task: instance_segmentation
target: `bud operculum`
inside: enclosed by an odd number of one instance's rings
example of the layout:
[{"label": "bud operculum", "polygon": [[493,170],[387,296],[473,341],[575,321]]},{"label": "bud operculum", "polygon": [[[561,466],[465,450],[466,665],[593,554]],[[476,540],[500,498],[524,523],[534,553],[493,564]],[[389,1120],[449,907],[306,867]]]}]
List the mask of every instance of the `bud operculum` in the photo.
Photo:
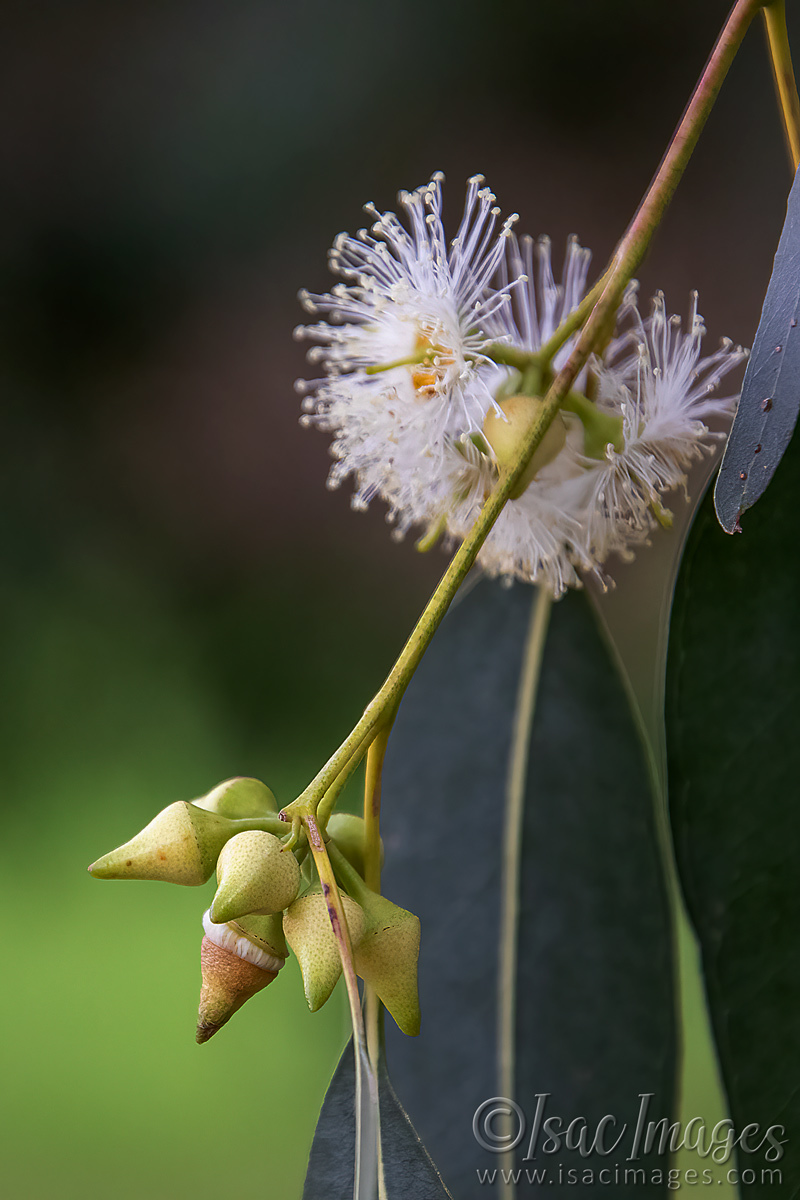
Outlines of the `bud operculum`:
[{"label": "bud operculum", "polygon": [[354,963],[357,974],[371,986],[403,1032],[415,1037],[420,1031],[420,1014],[417,973],[420,939],[420,922],[416,916],[374,892],[359,878],[336,846],[332,844],[329,848],[329,854],[337,876],[357,900],[363,912],[363,934],[354,950]]},{"label": "bud operculum", "polygon": [[[338,944],[332,928],[326,899],[318,882],[289,906],[284,915],[284,929],[286,940],[297,958],[301,969],[307,1002],[312,1012],[316,1011],[327,1001],[341,974],[342,967]],[[359,944],[364,929],[364,918],[359,905],[348,895],[340,893],[347,922],[351,943],[354,948]]]},{"label": "bud operculum", "polygon": [[185,801],[178,801],[165,808],[134,838],[99,859],[89,867],[89,872],[99,879],[140,879],[166,881],[189,886],[199,886],[210,878],[221,850],[229,839],[242,831],[260,827],[265,821],[278,823],[276,817],[256,817],[234,821]]},{"label": "bud operculum", "polygon": [[242,932],[229,925],[213,924],[207,912],[203,917],[204,935],[201,945],[201,962],[202,982],[196,1036],[197,1043],[203,1043],[211,1038],[246,1001],[273,981],[283,964],[284,957],[271,953]]},{"label": "bud operculum", "polygon": [[175,802],[162,811],[134,838],[95,862],[88,870],[97,878],[162,880],[192,886],[203,884],[212,874],[219,851],[235,829],[225,818],[198,808],[187,802]]},{"label": "bud operculum", "polygon": [[[366,842],[365,823],[363,817],[350,813],[336,812],[329,818],[326,831],[329,836],[333,838],[340,851],[362,877],[365,873],[365,854]],[[383,863],[383,845],[381,841],[381,863]]]},{"label": "bud operculum", "polygon": [[249,913],[269,914],[279,912],[288,906],[297,895],[300,882],[300,869],[293,853],[284,850],[281,841],[272,834],[257,829],[240,833],[231,838],[221,850],[217,863],[218,888],[210,910],[213,922],[227,922]]},{"label": "bud operculum", "polygon": [[193,801],[195,806],[231,819],[239,819],[274,815],[278,814],[278,807],[274,794],[266,785],[257,779],[245,777],[237,777],[222,782],[202,797]]}]

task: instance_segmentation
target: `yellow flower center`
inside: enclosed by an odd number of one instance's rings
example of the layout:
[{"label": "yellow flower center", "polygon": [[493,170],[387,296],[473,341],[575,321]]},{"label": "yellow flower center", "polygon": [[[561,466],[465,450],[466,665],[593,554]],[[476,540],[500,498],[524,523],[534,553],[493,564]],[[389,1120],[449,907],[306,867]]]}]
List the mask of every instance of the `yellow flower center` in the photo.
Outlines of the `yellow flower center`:
[{"label": "yellow flower center", "polygon": [[424,403],[434,398],[438,384],[444,379],[447,370],[455,361],[455,355],[452,349],[432,341],[430,336],[424,331],[419,330],[415,343],[415,352],[425,356],[422,361],[411,368],[411,380],[416,393],[417,403]]}]

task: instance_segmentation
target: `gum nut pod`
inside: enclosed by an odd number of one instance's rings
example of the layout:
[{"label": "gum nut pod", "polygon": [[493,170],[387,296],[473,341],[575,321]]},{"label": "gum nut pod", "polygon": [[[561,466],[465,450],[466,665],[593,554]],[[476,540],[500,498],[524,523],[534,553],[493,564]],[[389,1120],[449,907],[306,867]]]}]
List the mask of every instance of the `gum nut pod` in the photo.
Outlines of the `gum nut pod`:
[{"label": "gum nut pod", "polygon": [[256,941],[241,930],[227,924],[218,925],[211,921],[207,911],[203,918],[204,935],[201,945],[201,965],[202,981],[196,1035],[196,1041],[201,1044],[209,1040],[246,1001],[273,981],[283,964],[285,956],[280,954],[280,945],[274,947],[260,939]]},{"label": "gum nut pod", "polygon": [[269,954],[280,959],[285,959],[289,954],[283,930],[283,919],[281,913],[267,915],[249,914],[226,924],[238,935],[244,936]]},{"label": "gum nut pod", "polygon": [[372,987],[401,1030],[409,1036],[419,1035],[421,1019],[418,992],[418,963],[420,940],[420,922],[417,916],[372,892],[368,897],[360,896],[364,915],[364,932],[358,945],[354,950],[354,964],[358,975]]},{"label": "gum nut pod", "polygon": [[[365,873],[365,823],[363,818],[355,814],[335,812],[329,819],[327,825],[327,832],[335,841],[338,847],[351,864],[359,873],[363,877]],[[383,844],[381,840],[381,864],[383,864]]]},{"label": "gum nut pod", "polygon": [[[489,411],[484,422],[483,433],[493,452],[498,465],[503,470],[513,462],[522,442],[540,413],[543,400],[538,396],[514,395],[501,401],[498,406]],[[510,495],[512,499],[519,499],[539,471],[555,459],[565,445],[567,430],[562,415],[558,412],[547,429],[531,460]]]},{"label": "gum nut pod", "polygon": [[297,895],[300,883],[300,869],[294,854],[289,850],[284,850],[282,842],[275,835],[259,830],[253,830],[236,834],[222,848],[217,863],[218,888],[210,910],[212,919],[216,923],[227,922],[249,913],[271,914],[279,912],[288,907]]},{"label": "gum nut pod", "polygon": [[416,1036],[420,1030],[420,1010],[418,994],[418,962],[420,939],[420,923],[419,918],[368,888],[335,845],[329,846],[329,854],[338,879],[356,898],[362,909],[364,924],[362,936],[354,950],[354,964],[358,975],[372,987],[401,1030],[409,1036]]},{"label": "gum nut pod", "polygon": [[[338,945],[332,929],[326,900],[318,882],[289,906],[284,915],[283,926],[286,940],[297,958],[302,974],[306,998],[311,1011],[315,1012],[326,1002],[338,980],[342,969]],[[351,897],[340,892],[353,948],[357,945],[363,933],[363,915],[360,907]]]},{"label": "gum nut pod", "polygon": [[166,881],[189,886],[202,885],[212,874],[220,851],[229,838],[239,830],[236,824],[219,815],[197,807],[189,802],[178,801],[165,808],[134,838],[99,859],[89,867],[89,872],[99,879],[142,879]]},{"label": "gum nut pod", "polygon": [[254,778],[237,777],[222,782],[202,797],[192,802],[198,807],[231,819],[254,818],[277,815],[278,807],[274,794],[264,783]]}]

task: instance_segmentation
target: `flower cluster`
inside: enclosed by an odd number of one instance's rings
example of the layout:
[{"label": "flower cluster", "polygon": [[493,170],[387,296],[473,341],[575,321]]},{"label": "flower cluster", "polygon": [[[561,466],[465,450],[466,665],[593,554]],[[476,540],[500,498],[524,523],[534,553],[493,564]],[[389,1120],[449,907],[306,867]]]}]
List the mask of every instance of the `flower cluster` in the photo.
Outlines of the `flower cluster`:
[{"label": "flower cluster", "polygon": [[[305,308],[322,319],[295,332],[314,341],[308,360],[322,365],[323,378],[296,385],[303,395],[304,421],[332,434],[330,488],[354,478],[353,507],[364,509],[375,496],[385,501],[398,538],[414,526],[443,533],[449,543],[464,537],[498,478],[510,439],[523,436],[538,397],[571,352],[574,338],[566,338],[552,356],[536,357],[585,295],[590,253],[570,238],[560,284],[553,275],[549,241],[515,237],[513,215],[498,228],[499,208],[480,176],[469,181],[464,213],[457,233],[448,247],[443,229],[441,176],[399,199],[408,221],[366,206],[373,223],[354,237],[339,235],[330,254],[330,269],[342,279],[327,295],[300,294]],[[489,574],[540,582],[557,595],[589,573],[598,575],[612,551],[626,555],[647,539],[656,522],[670,520],[664,497],[685,483],[687,468],[714,443],[706,418],[730,414],[736,399],[715,396],[721,377],[744,360],[746,352],[725,340],[715,354],[702,357],[703,324],[693,296],[687,327],[668,313],[660,293],[647,320],[638,313],[635,285],[628,287],[607,346],[586,365],[536,453],[521,487],[504,507],[477,560]],[[540,367],[533,384],[519,365],[520,358]]]},{"label": "flower cluster", "polygon": [[[198,1043],[207,1042],[244,1003],[275,980],[291,948],[299,962],[307,1004],[315,1012],[328,1000],[342,972],[341,955],[331,925],[329,908],[305,841],[293,845],[270,789],[257,779],[237,778],[225,781],[194,802],[179,801],[168,806],[131,840],[99,859],[88,868],[96,878],[157,880],[189,886],[203,886],[216,870],[217,888],[211,906],[202,917],[201,968],[202,982],[196,1036]],[[362,818],[346,813],[334,813],[327,822],[327,849],[338,885],[352,944],[354,969],[373,989],[402,1031],[412,1036],[419,1032],[420,1018],[417,983],[420,919],[372,891],[364,882],[365,837]]]}]

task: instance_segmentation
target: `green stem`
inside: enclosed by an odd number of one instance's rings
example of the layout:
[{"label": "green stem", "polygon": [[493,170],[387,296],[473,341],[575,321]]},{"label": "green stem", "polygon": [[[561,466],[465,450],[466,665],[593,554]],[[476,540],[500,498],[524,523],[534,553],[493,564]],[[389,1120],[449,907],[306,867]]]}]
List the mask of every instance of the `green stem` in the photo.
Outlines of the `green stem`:
[{"label": "green stem", "polygon": [[[761,5],[761,0],[738,0],[721,33],[658,170],[615,253],[610,267],[591,294],[599,293],[572,352],[545,395],[537,417],[508,468],[502,472],[475,523],[454,556],[386,680],[352,731],[299,797],[283,811],[283,819],[296,820],[316,811],[325,792],[352,756],[366,746],[386,723],[387,715],[397,707],[425,651],[507,501],[515,489],[550,424],[596,344],[603,336],[609,319],[618,306],[625,288],[637,269],[681,177],[748,26]],[[510,361],[509,347],[500,346],[496,349]]]},{"label": "green stem", "polygon": [[539,352],[527,351],[518,347],[499,342],[492,344],[484,349],[483,353],[495,363],[512,367],[523,372],[533,363],[539,360]]},{"label": "green stem", "polygon": [[[381,889],[381,854],[380,821],[382,768],[393,721],[394,715],[378,733],[368,749],[366,763],[363,813],[365,825],[365,848],[364,861],[366,886],[379,894]],[[379,1071],[381,1002],[373,987],[365,981],[364,994],[364,1012],[368,1055],[373,1071],[377,1078]],[[379,1152],[379,1183],[385,1193],[385,1182],[382,1178],[382,1159]],[[351,888],[361,882],[351,879]],[[331,846],[331,852],[338,854],[337,847]],[[353,876],[358,875],[353,868]],[[383,1194],[379,1186],[379,1195]]]},{"label": "green stem", "polygon": [[365,882],[376,893],[380,893],[381,877],[381,853],[380,830],[381,786],[382,768],[388,741],[391,731],[391,723],[387,723],[378,733],[371,744],[367,753],[363,812],[365,825]]},{"label": "green stem", "polygon": [[356,1148],[355,1157],[354,1200],[372,1200],[377,1190],[379,1121],[377,1076],[370,1063],[350,937],[346,916],[332,865],[317,822],[313,815],[306,815],[303,821],[325,898],[332,929],[338,946],[351,1014],[355,1063]]},{"label": "green stem", "polygon": [[[625,276],[622,286],[631,278],[642,261],[650,240],[681,178],[731,65],[752,19],[763,5],[763,0],[737,0],[715,45],[710,57],[654,178],[614,256],[613,274],[617,279],[611,282],[615,291],[620,280]],[[604,299],[608,284],[598,307],[602,308],[601,318],[605,316],[609,306]],[[594,311],[591,320],[599,323],[598,315]]]},{"label": "green stem", "polygon": [[551,336],[540,348],[537,354],[542,364],[549,364],[554,356],[561,347],[576,330],[581,327],[605,289],[613,267],[609,267],[583,299],[577,307],[568,314]]},{"label": "green stem", "polygon": [[[541,588],[535,594],[520,676],[512,737],[507,781],[503,846],[501,912],[498,975],[498,1091],[500,1096],[514,1100],[516,1088],[515,1072],[516,1044],[516,994],[522,830],[530,740],[543,655],[552,601],[548,592]],[[503,1164],[512,1168],[513,1160]]]},{"label": "green stem", "polygon": [[337,881],[354,900],[363,907],[365,902],[369,900],[370,892],[376,891],[368,885],[334,841],[330,841],[326,848]]},{"label": "green stem", "polygon": [[584,451],[587,456],[599,459],[604,458],[607,445],[611,444],[619,454],[624,448],[622,417],[614,416],[603,412],[591,401],[581,393],[570,391],[562,404],[562,409],[579,416],[584,428]]},{"label": "green stem", "polygon": [[353,755],[327,790],[320,802],[317,812],[317,818],[321,829],[324,834],[330,816],[342,791],[363,758],[363,751]]},{"label": "green stem", "polygon": [[793,67],[786,23],[785,0],[774,0],[762,10],[779,107],[782,114],[790,159],[795,172],[800,164],[800,102]]}]

